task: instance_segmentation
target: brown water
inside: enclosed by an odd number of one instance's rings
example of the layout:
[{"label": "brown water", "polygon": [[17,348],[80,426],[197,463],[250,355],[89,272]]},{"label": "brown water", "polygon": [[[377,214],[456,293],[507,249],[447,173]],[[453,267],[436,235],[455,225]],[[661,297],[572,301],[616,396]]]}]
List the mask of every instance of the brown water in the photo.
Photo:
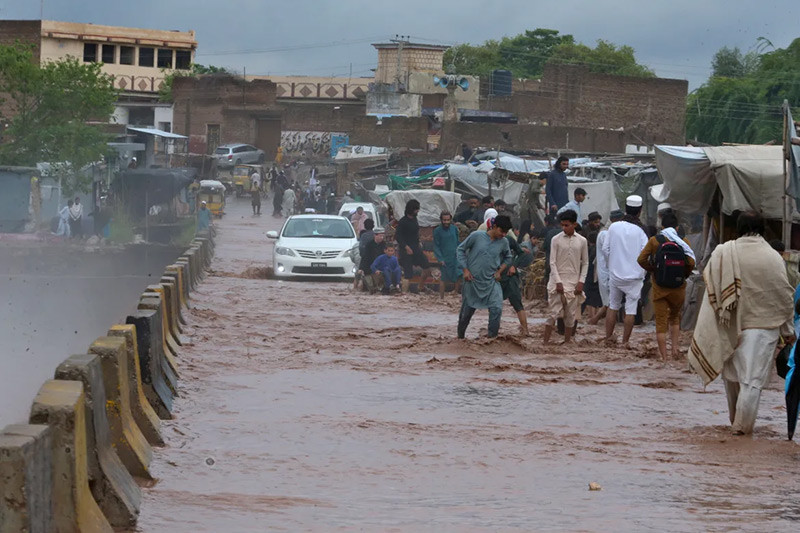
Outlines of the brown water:
[{"label": "brown water", "polygon": [[[194,309],[188,313],[191,342],[181,353],[181,398],[176,401],[176,420],[163,423],[168,446],[156,451],[153,470],[159,481],[145,492],[139,530],[147,532],[370,531],[796,531],[800,525],[800,447],[786,440],[781,379],[776,377],[764,393],[755,436],[742,438],[729,434],[725,396],[718,382],[705,391],[681,361],[663,365],[655,361],[651,328],[635,332],[637,350],[608,349],[595,342],[601,331],[587,326],[579,331],[576,347],[542,347],[540,318],[533,327],[534,338],[515,339],[516,321],[507,307],[499,341],[474,341],[488,316],[478,311],[465,342],[454,339],[458,298],[450,297],[441,302],[431,295],[373,296],[352,293],[347,283],[256,279],[257,269],[269,266],[272,247],[263,234],[281,223],[270,217],[251,218],[245,201],[232,204],[220,227],[214,271],[193,296]],[[589,481],[601,484],[602,491],[588,491]]]}]

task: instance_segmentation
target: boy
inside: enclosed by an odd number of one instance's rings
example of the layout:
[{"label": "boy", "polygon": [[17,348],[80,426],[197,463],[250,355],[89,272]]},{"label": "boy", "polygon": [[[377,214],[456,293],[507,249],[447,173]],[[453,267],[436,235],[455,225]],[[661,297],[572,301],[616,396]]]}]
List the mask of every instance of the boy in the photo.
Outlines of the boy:
[{"label": "boy", "polygon": [[384,287],[381,294],[388,294],[391,292],[400,292],[399,286],[401,282],[402,270],[395,255],[395,246],[391,243],[386,245],[384,253],[376,258],[371,265],[370,268],[373,273],[382,272],[384,279]]},{"label": "boy", "polygon": [[578,307],[584,297],[583,289],[588,270],[588,247],[587,240],[576,232],[577,218],[575,211],[569,210],[560,213],[559,218],[562,231],[551,240],[550,262],[550,276],[547,287],[548,295],[548,316],[543,339],[546,345],[549,341],[556,321],[562,313],[565,326],[565,343],[569,343],[572,339],[573,327]]}]

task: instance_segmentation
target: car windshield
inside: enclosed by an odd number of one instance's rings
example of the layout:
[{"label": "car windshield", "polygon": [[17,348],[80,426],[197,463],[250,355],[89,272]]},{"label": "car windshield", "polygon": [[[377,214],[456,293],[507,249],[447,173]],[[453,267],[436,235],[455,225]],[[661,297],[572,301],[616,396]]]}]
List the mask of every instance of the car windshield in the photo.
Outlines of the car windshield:
[{"label": "car windshield", "polygon": [[229,153],[229,149],[227,148],[220,148],[222,147],[215,149],[215,154],[227,154]]},{"label": "car windshield", "polygon": [[351,224],[345,220],[330,218],[295,218],[288,221],[281,236],[291,238],[337,238],[346,239],[355,238],[354,230]]}]

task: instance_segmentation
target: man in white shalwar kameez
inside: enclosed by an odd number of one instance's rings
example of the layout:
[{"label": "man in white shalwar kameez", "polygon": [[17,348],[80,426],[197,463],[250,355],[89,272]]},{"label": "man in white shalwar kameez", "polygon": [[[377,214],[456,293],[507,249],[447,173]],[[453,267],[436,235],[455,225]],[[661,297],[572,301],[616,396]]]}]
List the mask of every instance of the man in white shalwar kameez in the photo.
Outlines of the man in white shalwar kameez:
[{"label": "man in white shalwar kameez", "polygon": [[764,220],[758,212],[741,213],[737,222],[738,239],[717,246],[704,270],[707,290],[702,303],[688,358],[691,367],[709,384],[720,372],[724,380],[732,428],[735,434],[751,434],[755,423],[761,392],[768,383],[779,336],[790,342],[793,337],[793,290],[788,281],[784,260],[764,239]]}]

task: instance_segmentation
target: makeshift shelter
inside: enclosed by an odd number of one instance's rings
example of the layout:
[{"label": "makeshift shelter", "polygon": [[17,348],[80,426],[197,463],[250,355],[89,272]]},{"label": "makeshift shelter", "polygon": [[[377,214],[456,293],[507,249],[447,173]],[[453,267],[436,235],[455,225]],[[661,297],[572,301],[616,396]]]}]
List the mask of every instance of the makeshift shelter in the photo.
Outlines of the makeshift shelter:
[{"label": "makeshift shelter", "polygon": [[717,190],[721,198],[720,210],[726,215],[730,215],[735,211],[755,210],[761,212],[764,217],[772,219],[782,219],[784,212],[784,194],[783,155],[781,146],[748,145],[744,146],[697,147],[655,146],[656,164],[664,184],[663,189],[652,189],[657,201],[670,203],[674,209],[690,214],[706,214]]},{"label": "makeshift shelter", "polygon": [[421,227],[430,227],[440,225],[439,216],[441,212],[446,210],[453,214],[461,201],[461,194],[447,191],[428,189],[416,189],[412,190],[393,191],[386,195],[384,200],[392,209],[396,219],[400,219],[404,214],[406,203],[413,198],[420,202],[420,210],[417,216],[417,221]]}]

